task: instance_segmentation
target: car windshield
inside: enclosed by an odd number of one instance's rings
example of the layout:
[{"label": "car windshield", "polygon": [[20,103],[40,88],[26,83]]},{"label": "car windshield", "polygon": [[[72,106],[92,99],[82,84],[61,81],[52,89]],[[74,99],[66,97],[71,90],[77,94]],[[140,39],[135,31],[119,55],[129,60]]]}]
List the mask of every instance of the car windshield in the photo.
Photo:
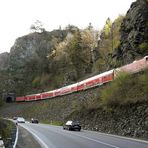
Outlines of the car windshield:
[{"label": "car windshield", "polygon": [[78,122],[73,122],[72,125],[80,125],[80,123]]},{"label": "car windshield", "polygon": [[24,118],[20,117],[18,117],[17,120],[26,120]]}]

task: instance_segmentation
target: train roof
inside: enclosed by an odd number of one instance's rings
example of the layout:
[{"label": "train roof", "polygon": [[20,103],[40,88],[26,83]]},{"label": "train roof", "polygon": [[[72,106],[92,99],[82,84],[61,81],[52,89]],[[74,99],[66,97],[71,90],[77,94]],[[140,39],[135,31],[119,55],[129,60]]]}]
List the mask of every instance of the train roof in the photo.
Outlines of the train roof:
[{"label": "train roof", "polygon": [[82,83],[92,80],[105,76],[109,74],[112,74],[114,71],[114,69],[108,71],[97,75],[84,80],[77,83]]}]

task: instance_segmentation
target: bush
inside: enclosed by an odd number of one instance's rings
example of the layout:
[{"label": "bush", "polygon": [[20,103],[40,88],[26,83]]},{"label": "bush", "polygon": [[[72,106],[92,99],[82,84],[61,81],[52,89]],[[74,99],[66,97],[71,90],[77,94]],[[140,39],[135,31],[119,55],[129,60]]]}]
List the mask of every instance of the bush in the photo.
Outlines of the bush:
[{"label": "bush", "polygon": [[139,82],[142,87],[141,86],[141,90],[145,96],[146,97],[148,97],[148,69],[145,74],[140,76],[139,78]]},{"label": "bush", "polygon": [[38,76],[36,77],[35,78],[32,82],[32,86],[35,88],[40,86],[40,77]]},{"label": "bush", "polygon": [[0,119],[0,135],[1,135],[5,145],[7,147],[9,140],[8,142],[8,138],[10,138],[11,137],[12,129],[14,129],[15,126],[14,123],[11,122],[11,121]]},{"label": "bush", "polygon": [[140,51],[142,53],[146,55],[148,54],[148,43],[144,42],[139,45]]},{"label": "bush", "polygon": [[120,74],[118,78],[105,88],[101,91],[101,101],[103,106],[110,106],[125,105],[129,103],[131,104],[139,102],[147,101],[148,93],[148,72],[146,72],[141,75],[141,74],[132,75],[128,75],[124,73]]}]

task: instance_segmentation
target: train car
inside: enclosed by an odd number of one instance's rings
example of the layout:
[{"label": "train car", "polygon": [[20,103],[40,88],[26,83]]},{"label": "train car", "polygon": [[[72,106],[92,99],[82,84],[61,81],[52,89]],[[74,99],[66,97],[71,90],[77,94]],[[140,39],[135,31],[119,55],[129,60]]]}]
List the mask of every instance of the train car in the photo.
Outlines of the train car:
[{"label": "train car", "polygon": [[99,75],[101,77],[99,78],[103,80],[101,82],[102,84],[107,83],[114,80],[114,69],[110,70]]},{"label": "train car", "polygon": [[77,89],[77,91],[83,90],[98,86],[99,85],[101,85],[108,82],[112,81],[114,78],[114,70],[110,70],[110,71],[105,72],[101,74],[95,76],[87,79],[80,82],[78,82]]},{"label": "train car", "polygon": [[71,85],[67,85],[69,86],[63,87],[62,86],[61,91],[60,95],[63,95],[71,93]]},{"label": "train car", "polygon": [[80,91],[85,89],[85,80],[78,82],[77,85],[77,91]]},{"label": "train car", "polygon": [[49,98],[51,98],[55,96],[55,90],[51,90],[53,91],[49,91],[48,94],[49,94]]},{"label": "train car", "polygon": [[88,79],[86,79],[85,84],[85,89],[86,89],[97,86],[100,84],[101,80],[99,75],[95,76],[94,76]]},{"label": "train car", "polygon": [[85,84],[85,89],[92,88],[90,87],[95,87],[99,85],[103,85],[101,84],[106,83],[112,81],[114,78],[114,70],[110,70],[110,71],[105,72],[101,74],[95,76],[85,80],[84,82]]},{"label": "train car", "polygon": [[41,99],[45,99],[54,97],[54,91],[47,91],[49,92],[45,92],[41,93]]},{"label": "train car", "polygon": [[54,96],[57,97],[55,96],[60,96],[61,94],[61,88],[54,90]]},{"label": "train car", "polygon": [[143,59],[137,60],[132,63],[126,65],[116,69],[117,74],[118,72],[122,72],[123,71],[128,73],[131,74],[137,73],[148,68],[148,56],[145,56]]},{"label": "train car", "polygon": [[25,96],[25,101],[32,101],[36,100],[35,94],[31,94],[33,95],[29,95]]},{"label": "train car", "polygon": [[16,97],[16,102],[20,102],[25,101],[25,97],[23,96],[19,97]]},{"label": "train car", "polygon": [[72,84],[61,88],[61,94],[59,95],[64,95],[72,93],[77,91],[77,83],[73,84]]},{"label": "train car", "polygon": [[41,94],[35,94],[35,100],[39,100],[42,99]]},{"label": "train car", "polygon": [[71,93],[74,92],[78,91],[77,90],[78,83],[77,83],[70,85],[71,89]]}]

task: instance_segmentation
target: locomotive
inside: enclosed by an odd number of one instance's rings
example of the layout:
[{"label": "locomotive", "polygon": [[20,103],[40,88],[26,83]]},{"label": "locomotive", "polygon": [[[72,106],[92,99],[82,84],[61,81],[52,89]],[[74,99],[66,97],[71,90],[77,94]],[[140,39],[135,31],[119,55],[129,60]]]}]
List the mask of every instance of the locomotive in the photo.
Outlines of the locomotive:
[{"label": "locomotive", "polygon": [[120,72],[125,72],[131,74],[137,73],[148,68],[148,56],[145,56],[145,57],[139,60],[135,61],[132,63],[125,65],[121,67],[110,70],[97,75],[84,80],[67,86],[57,89],[49,91],[36,94],[26,95],[27,96],[16,97],[16,102],[28,101],[32,101],[41,100],[52,98],[59,96],[65,95],[76,92],[88,89],[95,87],[100,86],[106,83],[108,83],[112,81],[117,78]]}]

